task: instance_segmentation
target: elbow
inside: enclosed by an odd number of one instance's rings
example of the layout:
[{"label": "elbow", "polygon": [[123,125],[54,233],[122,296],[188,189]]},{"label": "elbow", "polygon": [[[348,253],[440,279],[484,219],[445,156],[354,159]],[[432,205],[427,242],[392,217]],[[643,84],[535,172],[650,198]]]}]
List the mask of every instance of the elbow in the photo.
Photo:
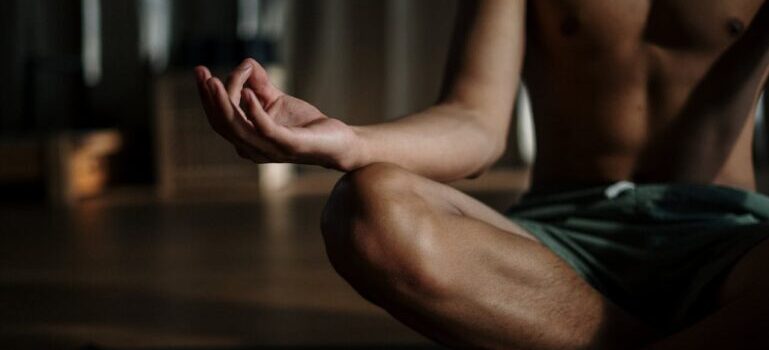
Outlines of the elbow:
[{"label": "elbow", "polygon": [[496,164],[503,155],[507,146],[507,141],[506,137],[501,137],[491,138],[492,137],[486,139],[490,141],[486,148],[488,149],[486,157],[479,157],[479,161],[475,168],[466,178],[469,179],[475,179],[481,176],[491,169],[494,164]]},{"label": "elbow", "polygon": [[444,102],[443,106],[448,106],[455,109],[457,115],[461,116],[461,119],[469,123],[462,126],[468,130],[465,135],[474,140],[473,155],[464,177],[471,179],[479,177],[491,168],[504,154],[507,146],[508,133],[512,112],[512,106],[500,105],[493,108],[479,108],[475,105],[453,100]]},{"label": "elbow", "polygon": [[489,170],[490,166],[488,167],[484,167],[476,171],[471,173],[467,176],[464,178],[471,180],[476,179],[483,175],[484,174]]}]

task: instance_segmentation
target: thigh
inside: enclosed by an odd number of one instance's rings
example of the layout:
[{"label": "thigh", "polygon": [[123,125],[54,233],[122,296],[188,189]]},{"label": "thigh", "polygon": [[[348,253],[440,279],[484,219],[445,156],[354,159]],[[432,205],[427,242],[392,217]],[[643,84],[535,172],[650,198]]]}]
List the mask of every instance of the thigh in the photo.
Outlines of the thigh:
[{"label": "thigh", "polygon": [[[423,255],[433,280],[441,287],[425,292],[419,288],[378,290],[377,303],[405,323],[433,338],[450,345],[503,348],[536,349],[622,348],[626,344],[640,344],[652,336],[646,327],[609,302],[587,284],[563,261],[538,242],[532,236],[500,214],[455,189],[409,173],[403,173],[398,183],[410,189],[396,195],[404,207],[397,212],[420,218],[420,224],[397,225],[381,228],[388,236],[417,237],[416,232],[395,232],[414,230],[430,231],[428,252],[412,250],[412,246],[425,245],[400,238],[383,250],[408,252],[405,256]],[[389,255],[399,260],[402,255]]]},{"label": "thigh", "polygon": [[[764,240],[742,257],[726,276],[721,285],[715,311],[703,320],[680,332],[652,345],[649,349],[657,350],[690,348],[707,350],[712,349],[769,349],[769,296],[769,278],[766,273],[766,268],[769,264],[769,240]],[[769,226],[762,225],[750,229],[769,233]]]},{"label": "thigh", "polygon": [[450,186],[408,172],[407,176],[414,182],[413,191],[429,204],[432,210],[441,214],[460,216],[466,218],[477,220],[513,234],[534,241],[538,241],[535,237],[507,217],[492,208],[472,197]]}]

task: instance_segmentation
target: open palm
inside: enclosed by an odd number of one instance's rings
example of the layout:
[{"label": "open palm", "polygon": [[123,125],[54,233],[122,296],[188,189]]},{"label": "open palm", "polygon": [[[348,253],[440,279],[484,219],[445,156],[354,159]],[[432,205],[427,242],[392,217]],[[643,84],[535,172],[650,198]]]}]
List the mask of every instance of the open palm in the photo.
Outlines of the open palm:
[{"label": "open palm", "polygon": [[198,67],[196,71],[199,89],[206,114],[213,128],[232,143],[241,156],[259,163],[274,162],[286,162],[319,165],[344,170],[350,168],[351,153],[356,149],[355,145],[356,135],[353,128],[336,119],[327,117],[311,104],[282,92],[271,84],[264,69],[254,60],[249,59],[230,74],[226,86],[216,78],[204,67]]}]

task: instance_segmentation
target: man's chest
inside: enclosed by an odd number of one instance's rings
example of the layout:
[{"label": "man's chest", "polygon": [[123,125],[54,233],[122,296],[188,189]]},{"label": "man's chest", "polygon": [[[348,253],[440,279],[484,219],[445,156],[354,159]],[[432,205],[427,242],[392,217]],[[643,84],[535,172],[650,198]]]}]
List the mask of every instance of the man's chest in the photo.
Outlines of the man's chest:
[{"label": "man's chest", "polygon": [[726,48],[747,29],[764,0],[583,0],[529,0],[529,30],[535,31],[538,39],[547,45],[586,46],[590,49],[636,47],[640,44],[647,44],[666,49],[688,51],[718,51]]}]

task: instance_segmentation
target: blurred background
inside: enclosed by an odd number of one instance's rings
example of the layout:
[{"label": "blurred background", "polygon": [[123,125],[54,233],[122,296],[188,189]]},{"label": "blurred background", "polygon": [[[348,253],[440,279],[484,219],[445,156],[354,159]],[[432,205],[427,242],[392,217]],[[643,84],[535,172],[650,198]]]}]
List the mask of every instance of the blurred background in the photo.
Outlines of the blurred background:
[{"label": "blurred background", "polygon": [[[320,168],[275,164],[256,166],[237,157],[232,147],[209,128],[197,98],[191,67],[205,63],[221,76],[246,57],[254,57],[266,66],[273,80],[286,91],[312,103],[326,113],[355,125],[383,121],[427,106],[437,99],[455,18],[462,20],[454,0],[334,0],[312,1],[266,0],[8,0],[0,2],[0,297],[0,348],[15,349],[187,349],[224,349],[278,346],[416,348],[435,346],[362,299],[334,273],[326,259],[319,231],[319,215],[328,192],[341,174]],[[479,179],[452,184],[499,210],[509,207],[527,187],[527,168],[535,155],[528,104],[523,92],[516,109],[507,153],[491,171]],[[763,108],[758,108],[756,155],[761,172],[767,156]]]},{"label": "blurred background", "polygon": [[[113,349],[201,348],[224,349],[271,346],[430,347],[430,343],[363,300],[333,272],[325,256],[318,225],[321,208],[339,173],[312,167],[252,164],[237,157],[232,147],[208,127],[197,97],[192,72],[194,65],[206,64],[221,76],[246,57],[254,57],[266,66],[273,80],[287,91],[316,105],[325,113],[357,125],[393,118],[429,105],[437,99],[456,13],[456,1],[266,0],[9,0],[0,2],[0,238],[0,349],[98,348]],[[500,209],[509,205],[526,185],[525,165],[533,155],[532,140],[524,134],[522,147],[513,147],[492,173],[478,180],[455,184]],[[524,130],[531,120],[521,118]]]}]

